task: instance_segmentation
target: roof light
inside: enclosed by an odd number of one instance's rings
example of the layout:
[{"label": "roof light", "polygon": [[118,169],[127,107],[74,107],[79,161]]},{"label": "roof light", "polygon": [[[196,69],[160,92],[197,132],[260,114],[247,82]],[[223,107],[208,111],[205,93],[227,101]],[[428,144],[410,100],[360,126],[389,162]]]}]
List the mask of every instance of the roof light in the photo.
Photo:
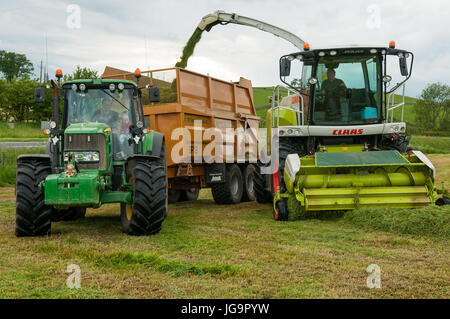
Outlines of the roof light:
[{"label": "roof light", "polygon": [[118,86],[118,88],[121,92],[124,88],[124,84],[123,83],[119,83]]},{"label": "roof light", "polygon": [[386,50],[383,49],[381,52],[384,56],[386,54]]},{"label": "roof light", "polygon": [[86,85],[83,83],[82,82],[79,86],[80,91],[85,91],[86,89]]},{"label": "roof light", "polygon": [[376,49],[372,49],[371,48],[370,53],[374,54],[378,52],[377,51]]},{"label": "roof light", "polygon": [[115,91],[115,84],[111,83],[109,86],[109,89],[111,92]]},{"label": "roof light", "polygon": [[290,55],[286,58],[290,61],[293,61],[295,59],[294,56]]},{"label": "roof light", "polygon": [[395,41],[390,41],[389,44],[389,48],[395,48]]},{"label": "roof light", "polygon": [[310,49],[310,47],[309,43],[306,42],[303,47],[304,51],[309,51]]},{"label": "roof light", "polygon": [[63,75],[63,73],[61,69],[57,69],[55,75],[57,78],[61,78]]},{"label": "roof light", "polygon": [[137,68],[134,73],[135,78],[136,77],[140,77],[141,76],[141,72],[139,68]]},{"label": "roof light", "polygon": [[325,52],[324,51],[320,51],[318,55],[322,57],[325,56]]},{"label": "roof light", "polygon": [[73,91],[77,91],[78,88],[76,84],[72,84],[71,88]]},{"label": "roof light", "polygon": [[330,55],[333,56],[335,56],[337,53],[337,51],[333,50],[331,52],[330,50]]}]

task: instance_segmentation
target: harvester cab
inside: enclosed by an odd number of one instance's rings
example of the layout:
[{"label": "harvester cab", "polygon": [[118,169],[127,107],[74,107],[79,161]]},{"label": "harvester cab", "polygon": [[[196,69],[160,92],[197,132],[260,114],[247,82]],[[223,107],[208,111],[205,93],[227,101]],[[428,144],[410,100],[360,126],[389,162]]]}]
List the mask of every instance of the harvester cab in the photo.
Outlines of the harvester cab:
[{"label": "harvester cab", "polygon": [[[15,232],[17,236],[33,236],[50,234],[51,222],[65,220],[72,220],[84,217],[87,208],[97,208],[107,203],[120,203],[120,210],[123,232],[132,235],[146,235],[158,233],[167,214],[167,166],[164,136],[157,132],[144,128],[141,90],[135,82],[126,80],[100,79],[70,80],[59,86],[52,80],[53,92],[53,120],[50,124],[50,129],[44,132],[50,136],[46,154],[36,155],[22,155],[18,157],[16,192],[17,200]],[[60,94],[64,97],[63,115],[59,116]],[[140,74],[136,73],[137,80]]]},{"label": "harvester cab", "polygon": [[[272,96],[272,107],[267,113],[267,154],[271,154],[272,169],[268,175],[256,175],[255,183],[259,202],[266,202],[273,198],[275,220],[287,219],[289,215],[287,201],[289,197],[295,198],[300,212],[356,209],[366,206],[415,207],[427,205],[433,202],[437,196],[434,187],[434,167],[424,154],[409,147],[406,137],[406,124],[403,120],[405,100],[405,84],[411,75],[414,56],[411,52],[394,48],[395,44],[392,40],[389,46],[339,47],[324,49],[311,49],[306,42],[303,51],[280,57],[280,79],[287,87],[277,86]],[[390,67],[396,59],[399,64],[399,83],[391,85],[394,70]]]}]

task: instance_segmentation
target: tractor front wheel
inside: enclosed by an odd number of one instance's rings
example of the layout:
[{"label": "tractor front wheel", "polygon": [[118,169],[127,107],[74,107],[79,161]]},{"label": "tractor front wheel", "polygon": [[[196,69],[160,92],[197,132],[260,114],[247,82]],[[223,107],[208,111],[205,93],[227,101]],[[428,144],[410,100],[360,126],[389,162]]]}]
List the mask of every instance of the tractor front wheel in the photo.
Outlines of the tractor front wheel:
[{"label": "tractor front wheel", "polygon": [[165,166],[160,165],[157,161],[141,161],[136,163],[132,174],[130,184],[134,185],[133,202],[132,206],[122,203],[121,206],[121,219],[124,233],[131,235],[149,235],[158,233],[162,227],[162,223],[167,215],[168,196],[167,191],[167,182]]},{"label": "tractor front wheel", "polygon": [[15,234],[17,237],[28,236],[38,236],[49,235],[51,231],[51,219],[54,208],[45,205],[44,194],[40,189],[39,185],[51,172],[51,168],[50,161],[44,161],[33,159],[19,159],[17,164],[16,187],[16,213]]},{"label": "tractor front wheel", "polygon": [[287,201],[283,199],[281,199],[276,203],[275,208],[273,212],[274,219],[278,221],[284,221],[288,220],[289,214],[288,212]]}]

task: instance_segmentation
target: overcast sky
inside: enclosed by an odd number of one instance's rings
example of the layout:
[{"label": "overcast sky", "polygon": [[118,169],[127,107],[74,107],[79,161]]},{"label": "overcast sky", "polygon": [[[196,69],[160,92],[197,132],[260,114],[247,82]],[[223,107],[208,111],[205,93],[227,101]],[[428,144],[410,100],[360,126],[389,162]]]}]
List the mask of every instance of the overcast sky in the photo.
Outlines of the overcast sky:
[{"label": "overcast sky", "polygon": [[[38,74],[40,60],[45,58],[45,37],[47,33],[49,72],[52,77],[57,67],[69,74],[77,65],[86,66],[102,73],[106,64],[128,70],[166,67],[173,66],[180,56],[183,47],[203,16],[216,10],[222,10],[252,17],[276,25],[294,33],[309,42],[312,48],[337,44],[388,44],[390,40],[395,40],[398,48],[408,49],[415,54],[413,74],[407,88],[407,95],[417,96],[427,83],[439,81],[450,84],[450,3],[444,0],[412,1],[391,0],[387,1],[285,1],[281,0],[181,1],[159,0],[129,1],[83,1],[28,0],[10,1],[0,0],[0,49],[25,54],[33,63]],[[265,32],[242,26],[228,25],[214,27],[209,33],[205,32],[188,65],[189,69],[227,80],[237,80],[242,76],[252,80],[254,86],[270,86],[280,84],[278,73],[278,60],[281,55],[297,51],[292,44]],[[74,27],[71,14],[69,4],[77,4],[80,9],[80,25]]]}]

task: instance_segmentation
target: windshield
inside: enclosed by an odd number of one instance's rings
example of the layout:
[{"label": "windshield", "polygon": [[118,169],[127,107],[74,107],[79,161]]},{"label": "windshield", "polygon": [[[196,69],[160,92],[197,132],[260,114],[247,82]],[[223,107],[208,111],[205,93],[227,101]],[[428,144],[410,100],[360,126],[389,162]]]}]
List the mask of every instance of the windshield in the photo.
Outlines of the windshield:
[{"label": "windshield", "polygon": [[75,91],[68,89],[66,92],[66,101],[67,105],[66,114],[66,123],[65,127],[75,123],[88,123],[90,122],[105,123],[111,128],[113,137],[113,146],[114,160],[123,160],[133,153],[133,147],[127,142],[131,136],[129,128],[132,123],[136,123],[135,114],[139,114],[137,111],[137,101],[133,98],[131,89],[126,89],[120,92],[116,89],[113,93],[108,89],[90,89],[85,92]]},{"label": "windshield", "polygon": [[381,65],[378,57],[374,55],[368,56],[352,56],[324,57],[320,58],[317,65],[316,74],[318,82],[315,86],[312,119],[314,124],[319,125],[341,125],[350,124],[355,125],[362,124],[377,123],[380,121],[381,99],[381,82],[378,80],[381,73]]}]

